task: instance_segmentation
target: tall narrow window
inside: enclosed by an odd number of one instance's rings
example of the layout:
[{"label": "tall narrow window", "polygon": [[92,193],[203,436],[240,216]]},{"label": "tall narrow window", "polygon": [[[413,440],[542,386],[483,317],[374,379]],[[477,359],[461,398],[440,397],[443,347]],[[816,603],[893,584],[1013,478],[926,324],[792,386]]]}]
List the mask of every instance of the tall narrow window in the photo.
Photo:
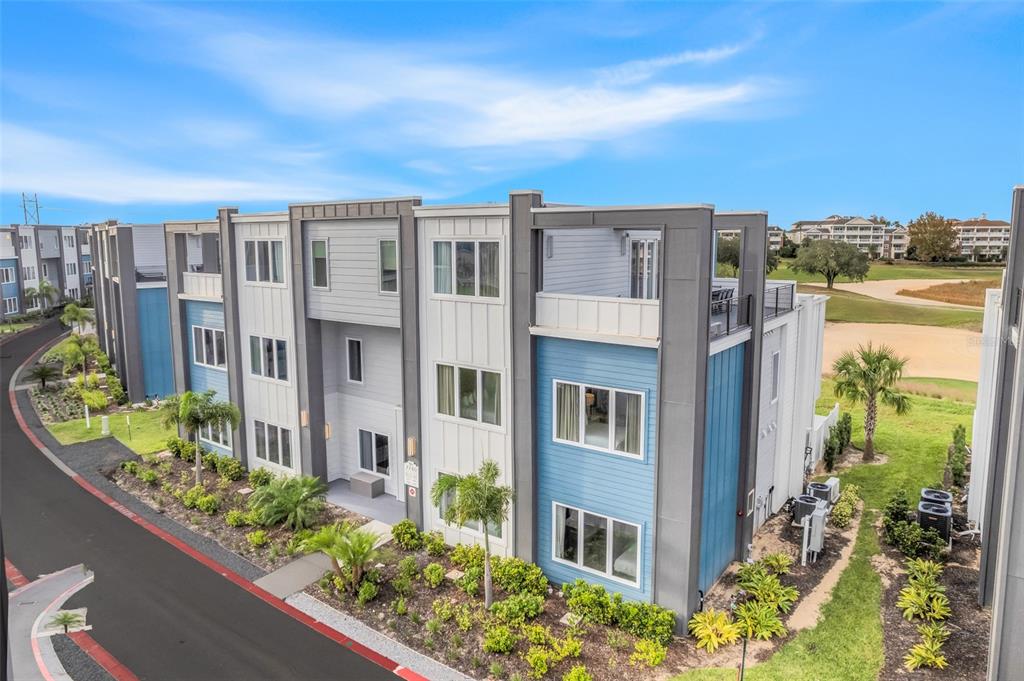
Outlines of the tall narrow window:
[{"label": "tall narrow window", "polygon": [[434,267],[434,292],[440,294],[452,294],[452,246],[451,242],[438,241],[433,243]]},{"label": "tall narrow window", "polygon": [[774,402],[778,399],[780,386],[780,353],[777,351],[772,353],[771,368],[771,401]]},{"label": "tall narrow window", "polygon": [[268,457],[266,435],[266,424],[258,420],[254,420],[255,450],[256,457],[265,460],[269,460]]},{"label": "tall narrow window", "polygon": [[579,442],[580,428],[580,388],[577,384],[556,383],[556,412],[555,416],[556,426],[555,435],[556,439],[575,442]]},{"label": "tall narrow window", "polygon": [[640,455],[640,447],[641,397],[635,393],[615,392],[615,450]]},{"label": "tall narrow window", "polygon": [[280,428],[280,455],[281,465],[288,467],[292,467],[291,444],[291,434],[289,429]]},{"label": "tall narrow window", "polygon": [[476,296],[476,263],[475,242],[456,242],[456,294],[462,295]]},{"label": "tall narrow window", "polygon": [[609,391],[605,389],[588,387],[585,391],[585,420],[584,439],[586,444],[601,448],[608,448],[609,442]]},{"label": "tall narrow window", "polygon": [[499,254],[499,244],[495,242],[481,242],[478,244],[480,277],[479,288],[479,295],[483,297],[499,297],[499,273],[500,269]]},{"label": "tall narrow window", "polygon": [[203,329],[203,343],[205,355],[203,363],[216,366],[216,358],[214,346],[214,333],[212,329]]},{"label": "tall narrow window", "polygon": [[269,242],[265,241],[257,241],[258,251],[258,277],[259,281],[270,281],[270,265]]},{"label": "tall narrow window", "polygon": [[584,513],[582,563],[584,567],[603,572],[607,570],[607,519],[603,517]]},{"label": "tall narrow window", "polygon": [[279,436],[279,429],[272,425],[268,425],[267,432],[267,447],[269,458],[267,459],[275,463],[280,463]]},{"label": "tall narrow window", "polygon": [[347,339],[347,354],[348,380],[352,382],[359,383],[363,383],[363,369],[362,346],[362,341],[357,339]]},{"label": "tall narrow window", "polygon": [[264,376],[273,378],[275,374],[274,365],[275,367],[275,344],[273,339],[267,338],[263,338],[263,374]]},{"label": "tall narrow window", "polygon": [[214,335],[215,365],[222,368],[226,367],[226,357],[225,336],[223,332],[215,333]]},{"label": "tall narrow window", "polygon": [[251,373],[255,375],[262,375],[262,359],[261,338],[257,336],[250,336],[250,353]]},{"label": "tall narrow window", "polygon": [[311,246],[312,268],[312,286],[315,288],[329,288],[328,269],[328,244],[326,240],[313,240]]},{"label": "tall narrow window", "polygon": [[481,422],[496,425],[501,425],[501,375],[495,372],[481,371]]},{"label": "tall narrow window", "polygon": [[284,265],[283,242],[278,240],[270,241],[272,256],[272,267],[271,280],[275,283],[284,283]]},{"label": "tall narrow window", "polygon": [[459,367],[459,416],[466,419],[477,420],[477,374],[476,370]]},{"label": "tall narrow window", "polygon": [[455,416],[455,396],[454,373],[454,367],[449,365],[439,365],[437,367],[437,393],[438,413],[451,416]]},{"label": "tall narrow window", "polygon": [[380,292],[398,292],[398,284],[397,242],[393,240],[381,240],[379,243],[379,262]]},{"label": "tall narrow window", "polygon": [[658,262],[657,257],[658,239],[635,239],[631,241],[630,266],[630,298],[656,299],[658,295]]},{"label": "tall narrow window", "polygon": [[576,509],[560,506],[555,506],[555,557],[573,563],[578,563],[579,523],[579,513]]},{"label": "tall narrow window", "polygon": [[389,436],[361,429],[359,431],[360,467],[365,470],[388,476],[390,469]]},{"label": "tall narrow window", "polygon": [[287,370],[287,345],[285,340],[275,340],[276,352],[276,378],[279,380],[286,381],[288,377]]}]

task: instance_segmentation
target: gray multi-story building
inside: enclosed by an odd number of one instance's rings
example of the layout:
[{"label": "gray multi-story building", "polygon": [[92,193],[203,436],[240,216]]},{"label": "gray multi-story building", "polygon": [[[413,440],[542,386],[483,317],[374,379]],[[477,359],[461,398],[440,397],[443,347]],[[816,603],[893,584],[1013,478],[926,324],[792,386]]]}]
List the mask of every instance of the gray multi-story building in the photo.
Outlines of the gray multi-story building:
[{"label": "gray multi-story building", "polygon": [[[82,226],[52,225],[12,225],[0,229],[0,290],[2,297],[0,308],[0,320],[33,312],[40,312],[64,302],[88,299],[92,293],[91,264],[91,250],[88,227]],[[38,295],[44,281],[50,286],[53,292],[49,297]]]}]

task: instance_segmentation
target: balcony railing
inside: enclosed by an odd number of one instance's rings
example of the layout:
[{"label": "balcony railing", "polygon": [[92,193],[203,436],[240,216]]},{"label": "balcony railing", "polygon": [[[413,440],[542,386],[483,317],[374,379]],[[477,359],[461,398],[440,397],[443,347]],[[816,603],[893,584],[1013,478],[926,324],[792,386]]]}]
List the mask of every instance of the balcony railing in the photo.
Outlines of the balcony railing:
[{"label": "balcony railing", "polygon": [[186,272],[182,274],[183,282],[183,287],[182,294],[191,297],[209,298],[218,300],[222,299],[223,294],[221,274],[210,274],[202,273]]},{"label": "balcony railing", "polygon": [[628,337],[656,342],[660,335],[660,301],[653,299],[638,299],[541,292],[536,294],[536,327],[567,332],[572,334]]},{"label": "balcony railing", "polygon": [[766,285],[763,311],[764,319],[771,319],[792,310],[795,302],[796,285],[794,281],[781,284],[772,284],[770,283]]},{"label": "balcony railing", "polygon": [[725,336],[750,326],[751,295],[735,297],[735,289],[722,288],[713,290],[712,296],[709,333],[712,340]]},{"label": "balcony railing", "polygon": [[136,268],[135,275],[135,281],[138,283],[148,283],[165,282],[167,278],[166,275],[166,271],[162,269],[142,269]]}]

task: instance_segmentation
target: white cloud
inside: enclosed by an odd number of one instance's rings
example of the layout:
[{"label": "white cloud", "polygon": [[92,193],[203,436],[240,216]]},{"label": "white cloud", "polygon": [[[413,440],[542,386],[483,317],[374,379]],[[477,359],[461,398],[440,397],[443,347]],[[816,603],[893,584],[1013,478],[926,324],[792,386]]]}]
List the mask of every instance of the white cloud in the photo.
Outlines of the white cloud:
[{"label": "white cloud", "polygon": [[604,83],[622,85],[636,83],[648,80],[663,70],[675,66],[687,64],[713,64],[730,58],[747,49],[748,45],[737,44],[716,47],[697,51],[689,50],[674,54],[661,56],[649,59],[629,61],[619,65],[598,70],[599,80]]}]

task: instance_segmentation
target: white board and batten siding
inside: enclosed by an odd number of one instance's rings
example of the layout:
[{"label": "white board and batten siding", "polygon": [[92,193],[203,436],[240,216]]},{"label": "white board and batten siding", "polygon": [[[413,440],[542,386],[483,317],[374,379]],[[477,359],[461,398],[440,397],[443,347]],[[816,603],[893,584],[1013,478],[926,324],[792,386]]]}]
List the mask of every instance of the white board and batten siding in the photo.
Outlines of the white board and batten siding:
[{"label": "white board and batten siding", "polygon": [[[422,493],[425,498],[440,473],[465,474],[476,471],[485,459],[494,459],[501,470],[500,484],[512,485],[511,372],[511,314],[509,305],[510,265],[509,241],[510,221],[508,214],[491,208],[477,209],[467,208],[464,213],[431,216],[430,211],[417,211],[417,228],[419,232],[420,309],[422,442]],[[500,245],[500,296],[496,298],[438,296],[433,293],[433,241],[439,239],[496,240]],[[437,414],[436,363],[442,363],[496,372],[501,374],[501,427]],[[450,527],[441,520],[438,511],[426,501],[425,506],[426,529],[442,531],[449,543],[481,543],[482,534],[466,529]],[[513,510],[502,529],[502,538],[491,538],[491,550],[500,555],[510,555],[513,544]]]},{"label": "white board and batten siding", "polygon": [[132,229],[132,235],[133,253],[136,269],[144,273],[166,272],[166,248],[163,225],[134,225]]},{"label": "white board and batten siding", "polygon": [[[380,291],[379,241],[383,239],[399,240],[399,224],[397,218],[373,219],[315,221],[308,224],[304,236],[307,279],[305,283],[308,313],[310,317],[325,320],[392,327],[400,327],[400,294]],[[328,241],[329,287],[325,289],[312,287],[311,242],[322,238]]]},{"label": "white board and batten siding", "polygon": [[[247,434],[248,460],[251,466],[265,467],[277,472],[300,473],[301,463],[298,404],[296,384],[296,349],[294,331],[294,303],[291,290],[293,273],[290,256],[289,223],[284,221],[240,222],[236,225],[235,247],[239,257],[238,278],[238,304],[242,374]],[[282,241],[284,250],[284,283],[247,282],[245,278],[245,240],[272,239]],[[250,369],[249,340],[250,335],[279,339],[287,341],[287,382],[253,375]],[[292,465],[291,470],[255,457],[254,423],[255,419],[291,430],[291,445]]]},{"label": "white board and batten siding", "polygon": [[[385,480],[385,492],[403,501],[402,468],[405,448],[402,421],[401,335],[398,329],[376,326],[323,322],[321,327],[324,377],[325,418],[330,427],[330,437],[326,440],[327,480],[347,479],[360,470],[358,433],[360,429],[389,436],[390,471]],[[347,342],[350,338],[362,341],[363,381],[357,384],[348,379]]]},{"label": "white board and batten siding", "polygon": [[[790,363],[784,348],[784,342],[787,329],[784,325],[763,333],[759,405],[758,434],[755,487],[755,511],[754,520],[755,526],[763,524],[774,511],[773,507],[777,500],[773,489],[775,482],[775,469],[780,437],[780,410],[782,403],[782,390],[786,382],[783,377],[789,369]],[[773,401],[773,356],[779,352],[778,396]]]}]

